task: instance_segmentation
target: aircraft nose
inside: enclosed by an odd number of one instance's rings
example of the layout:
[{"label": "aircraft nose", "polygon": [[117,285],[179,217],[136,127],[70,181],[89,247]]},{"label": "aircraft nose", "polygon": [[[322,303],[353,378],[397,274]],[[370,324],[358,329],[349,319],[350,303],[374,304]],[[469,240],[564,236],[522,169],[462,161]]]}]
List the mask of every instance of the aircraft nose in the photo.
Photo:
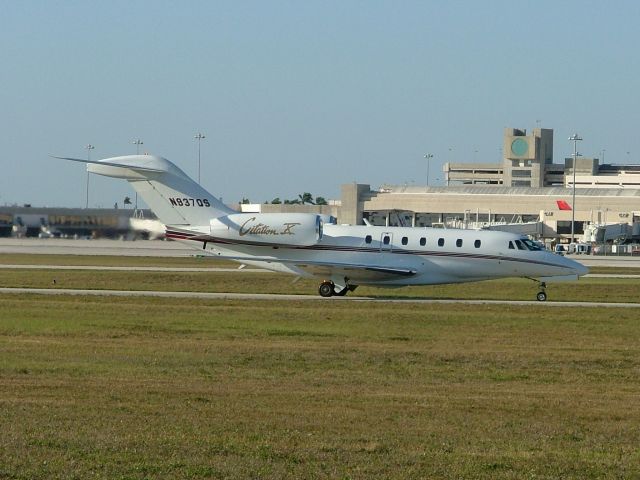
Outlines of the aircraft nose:
[{"label": "aircraft nose", "polygon": [[586,275],[589,271],[589,269],[585,266],[577,261],[571,260],[573,264],[572,267],[576,275],[581,276]]}]

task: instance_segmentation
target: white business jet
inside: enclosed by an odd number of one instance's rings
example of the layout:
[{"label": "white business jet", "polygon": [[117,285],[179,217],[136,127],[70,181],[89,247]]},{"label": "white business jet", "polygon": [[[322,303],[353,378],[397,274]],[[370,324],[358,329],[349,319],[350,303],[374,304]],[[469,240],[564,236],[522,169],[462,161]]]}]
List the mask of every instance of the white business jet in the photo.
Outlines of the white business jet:
[{"label": "white business jet", "polygon": [[458,283],[512,277],[523,277],[537,281],[540,287],[536,297],[540,301],[546,300],[545,282],[575,280],[589,270],[579,263],[545,250],[527,238],[516,234],[493,231],[426,228],[336,225],[331,217],[308,213],[239,213],[229,208],[190,178],[173,163],[161,157],[150,155],[130,155],[95,161],[62,157],[55,157],[86,163],[88,172],[127,180],[166,226],[166,236],[202,250],[210,255],[301,277],[321,279],[319,294],[324,297],[341,296],[361,285],[388,287]]}]

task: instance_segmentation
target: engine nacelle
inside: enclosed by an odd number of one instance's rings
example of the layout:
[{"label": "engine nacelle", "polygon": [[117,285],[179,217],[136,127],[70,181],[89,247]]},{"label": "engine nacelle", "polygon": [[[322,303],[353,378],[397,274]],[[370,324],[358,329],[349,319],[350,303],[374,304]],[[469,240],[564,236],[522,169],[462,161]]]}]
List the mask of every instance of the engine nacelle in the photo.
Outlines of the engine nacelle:
[{"label": "engine nacelle", "polygon": [[211,236],[250,243],[261,243],[282,245],[309,246],[316,244],[321,240],[323,223],[321,216],[315,214],[297,213],[239,213],[213,219],[210,223]]}]

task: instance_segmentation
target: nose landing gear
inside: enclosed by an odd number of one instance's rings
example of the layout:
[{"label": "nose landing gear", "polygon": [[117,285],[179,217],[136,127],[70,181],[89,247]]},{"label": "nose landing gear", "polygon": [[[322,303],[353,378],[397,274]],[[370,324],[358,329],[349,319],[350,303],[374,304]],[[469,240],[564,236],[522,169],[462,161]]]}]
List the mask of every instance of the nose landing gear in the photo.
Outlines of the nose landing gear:
[{"label": "nose landing gear", "polygon": [[546,283],[530,277],[524,277],[526,278],[533,281],[537,282],[539,286],[539,291],[536,295],[537,302],[538,301],[543,302],[547,300],[547,295],[545,290],[546,288]]},{"label": "nose landing gear", "polygon": [[540,282],[539,287],[540,287],[540,291],[538,292],[536,296],[537,300],[542,302],[547,300],[547,295],[545,291],[546,286],[545,282]]}]

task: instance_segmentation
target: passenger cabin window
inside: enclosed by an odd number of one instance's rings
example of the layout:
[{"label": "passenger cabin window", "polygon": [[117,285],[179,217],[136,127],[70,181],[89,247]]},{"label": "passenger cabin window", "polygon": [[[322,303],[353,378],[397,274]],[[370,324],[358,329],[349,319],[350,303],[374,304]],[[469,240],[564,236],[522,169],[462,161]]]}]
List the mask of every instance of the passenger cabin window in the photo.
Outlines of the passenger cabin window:
[{"label": "passenger cabin window", "polygon": [[407,245],[408,243],[408,237],[402,237],[402,240],[401,241],[402,245]]},{"label": "passenger cabin window", "polygon": [[384,245],[389,245],[390,241],[390,237],[388,236],[384,236],[383,241]]},{"label": "passenger cabin window", "polygon": [[481,246],[481,241],[479,240],[475,240],[474,245],[475,248],[480,248]]},{"label": "passenger cabin window", "polygon": [[370,244],[371,244],[372,240],[372,236],[370,235],[366,235],[365,239],[365,243]]},{"label": "passenger cabin window", "polygon": [[516,240],[514,241],[516,245],[519,250],[525,250],[527,249],[524,245],[520,240]]},{"label": "passenger cabin window", "polygon": [[444,238],[439,238],[438,241],[438,246],[443,247],[445,242]]},{"label": "passenger cabin window", "polygon": [[426,239],[425,237],[421,237],[419,242],[421,247],[426,245]]},{"label": "passenger cabin window", "polygon": [[458,247],[462,247],[463,243],[463,240],[461,239],[457,239],[456,242],[456,246]]},{"label": "passenger cabin window", "polygon": [[509,241],[508,248],[511,249],[515,249],[514,245],[512,241]]}]

